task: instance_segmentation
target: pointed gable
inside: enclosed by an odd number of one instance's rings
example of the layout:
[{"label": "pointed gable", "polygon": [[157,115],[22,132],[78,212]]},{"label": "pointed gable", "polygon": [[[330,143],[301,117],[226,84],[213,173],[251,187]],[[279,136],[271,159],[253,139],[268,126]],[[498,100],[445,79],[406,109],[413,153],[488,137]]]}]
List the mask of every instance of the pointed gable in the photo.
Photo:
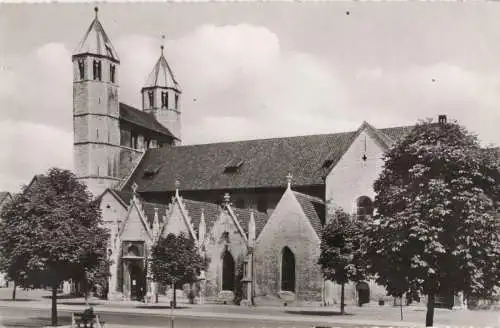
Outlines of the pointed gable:
[{"label": "pointed gable", "polygon": [[90,54],[105,57],[119,63],[119,58],[111,42],[98,18],[98,9],[96,6],[95,10],[96,14],[94,19],[89,27],[86,32],[83,38],[74,54],[76,55],[83,54]]},{"label": "pointed gable", "polygon": [[289,186],[285,191],[277,205],[257,239],[260,243],[272,240],[279,230],[281,234],[280,239],[291,241],[295,239],[308,240],[312,238],[318,242],[321,235],[321,217],[319,211],[320,200],[300,193],[294,192]]},{"label": "pointed gable", "polygon": [[122,240],[137,241],[135,240],[147,241],[151,241],[152,236],[150,227],[148,222],[139,199],[134,197],[131,202],[128,212],[127,216],[120,230],[120,239]]},{"label": "pointed gable", "polygon": [[165,236],[171,233],[177,235],[182,233],[196,240],[197,238],[195,233],[190,219],[185,211],[184,206],[181,199],[174,197],[171,206],[167,219],[162,228],[162,235]]},{"label": "pointed gable", "polygon": [[[364,122],[357,131],[354,139],[348,148],[336,164],[332,166],[326,177],[325,182],[326,186],[325,199],[332,202],[333,206],[342,208],[350,214],[355,209],[356,199],[361,196],[374,197],[373,182],[378,178],[383,166],[383,155],[392,144],[392,139],[385,132],[381,132],[373,127],[369,123]],[[396,133],[401,133],[402,130]]]}]

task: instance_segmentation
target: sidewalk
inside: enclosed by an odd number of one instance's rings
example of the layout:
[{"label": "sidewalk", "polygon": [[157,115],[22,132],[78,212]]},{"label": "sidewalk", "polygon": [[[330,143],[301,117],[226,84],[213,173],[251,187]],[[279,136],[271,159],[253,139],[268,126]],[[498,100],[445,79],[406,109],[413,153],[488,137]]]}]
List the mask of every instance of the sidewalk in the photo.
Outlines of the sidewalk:
[{"label": "sidewalk", "polygon": [[[334,328],[336,324],[345,324],[359,326],[420,327],[424,326],[425,310],[417,308],[404,308],[404,322],[399,319],[399,308],[388,307],[382,308],[377,306],[360,308],[348,306],[347,311],[350,315],[340,316],[335,313],[339,310],[334,307],[311,308],[297,307],[245,307],[226,305],[192,305],[188,307],[172,310],[162,304],[148,306],[143,303],[119,302],[99,302],[95,299],[88,302],[93,305],[96,313],[135,313],[139,314],[170,317],[172,312],[175,317],[189,317],[238,320],[258,320],[276,322],[288,322],[292,321],[314,325],[321,325]],[[453,311],[436,309],[435,318],[435,327],[500,327],[500,313],[483,312],[479,311],[475,312],[466,310],[460,311]],[[43,300],[36,301],[16,302],[0,301],[0,307],[32,308],[49,310],[51,306],[50,300]],[[59,300],[58,309],[69,311],[81,311],[87,306],[77,300]],[[115,328],[114,324],[108,324],[105,328]]]}]

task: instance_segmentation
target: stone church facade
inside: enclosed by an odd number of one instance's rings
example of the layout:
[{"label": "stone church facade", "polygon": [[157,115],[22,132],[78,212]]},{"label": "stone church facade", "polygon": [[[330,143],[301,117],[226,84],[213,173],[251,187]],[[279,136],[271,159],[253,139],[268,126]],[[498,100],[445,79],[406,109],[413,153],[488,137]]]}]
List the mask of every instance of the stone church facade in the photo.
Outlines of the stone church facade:
[{"label": "stone church facade", "polygon": [[[382,169],[382,154],[397,140],[410,131],[411,127],[377,129],[364,121],[356,131],[341,133],[184,146],[181,141],[182,91],[161,47],[159,58],[141,89],[142,101],[140,109],[119,102],[120,60],[98,17],[97,8],[95,17],[73,56],[74,124],[74,160],[76,174],[100,200],[104,222],[112,234],[108,253],[112,260],[108,297],[112,299],[153,299],[171,296],[168,286],[160,286],[152,280],[147,263],[152,246],[161,235],[183,233],[195,241],[201,254],[210,260],[208,269],[195,284],[185,287],[187,296],[191,290],[196,302],[253,302],[257,304],[334,304],[341,298],[338,286],[324,280],[318,265],[322,227],[328,223],[328,207],[337,205],[360,219],[373,212],[373,183]],[[377,301],[383,290],[370,281],[347,287],[347,303]]]}]

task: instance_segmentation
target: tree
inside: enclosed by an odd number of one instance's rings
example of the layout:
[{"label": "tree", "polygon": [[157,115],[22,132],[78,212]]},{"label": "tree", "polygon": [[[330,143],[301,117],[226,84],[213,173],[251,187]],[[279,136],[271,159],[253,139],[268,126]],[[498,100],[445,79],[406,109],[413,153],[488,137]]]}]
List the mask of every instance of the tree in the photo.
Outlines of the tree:
[{"label": "tree", "polygon": [[344,300],[345,298],[345,284],[351,281],[358,281],[364,278],[363,267],[360,261],[362,258],[360,245],[359,241],[360,227],[359,221],[351,219],[349,215],[341,209],[335,209],[332,217],[324,229],[322,234],[321,247],[321,254],[318,262],[322,269],[323,274],[325,278],[341,285],[341,314],[344,314],[345,306]]},{"label": "tree", "polygon": [[374,185],[376,214],[368,220],[365,228],[366,258],[370,272],[376,274],[378,283],[385,286],[390,295],[400,296],[405,292],[410,299],[423,295],[428,296],[426,326],[433,326],[435,295],[451,295],[462,290],[466,296],[489,296],[500,283],[500,224],[498,218],[498,209],[500,178],[498,162],[490,153],[481,148],[477,139],[456,123],[419,122],[406,137],[394,145],[385,155],[382,173]]},{"label": "tree", "polygon": [[57,289],[62,281],[80,277],[87,270],[93,270],[106,256],[106,249],[108,237],[107,231],[102,226],[99,204],[70,171],[53,168],[45,175],[39,176],[28,186],[23,188],[23,192],[15,196],[12,202],[6,205],[0,225],[0,248],[7,259],[7,274],[22,287],[36,287],[47,285],[52,286],[52,325],[57,325]]},{"label": "tree", "polygon": [[193,240],[186,237],[183,233],[177,236],[173,234],[169,234],[165,237],[160,237],[155,245],[153,245],[151,255],[151,270],[154,280],[166,285],[171,284],[173,287],[173,297],[172,306],[176,307],[176,294],[175,290],[177,286],[187,283],[192,283],[196,281],[201,271],[206,269],[206,263],[204,259],[200,254],[198,248]]}]

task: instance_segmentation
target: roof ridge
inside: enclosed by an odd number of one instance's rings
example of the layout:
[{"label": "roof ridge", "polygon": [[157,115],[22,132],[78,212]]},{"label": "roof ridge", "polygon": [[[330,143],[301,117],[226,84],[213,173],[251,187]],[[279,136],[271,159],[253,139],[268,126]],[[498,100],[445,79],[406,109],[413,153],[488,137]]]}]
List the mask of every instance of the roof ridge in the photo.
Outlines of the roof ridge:
[{"label": "roof ridge", "polygon": [[273,140],[286,139],[298,138],[309,137],[318,137],[338,135],[356,133],[356,131],[347,131],[345,132],[340,132],[330,133],[318,134],[302,135],[288,136],[278,137],[274,137],[255,139],[248,139],[232,141],[221,141],[206,143],[199,143],[187,145],[185,144],[177,146],[175,148],[185,148],[199,146],[215,145],[224,144],[233,144],[247,142],[269,141]]}]

